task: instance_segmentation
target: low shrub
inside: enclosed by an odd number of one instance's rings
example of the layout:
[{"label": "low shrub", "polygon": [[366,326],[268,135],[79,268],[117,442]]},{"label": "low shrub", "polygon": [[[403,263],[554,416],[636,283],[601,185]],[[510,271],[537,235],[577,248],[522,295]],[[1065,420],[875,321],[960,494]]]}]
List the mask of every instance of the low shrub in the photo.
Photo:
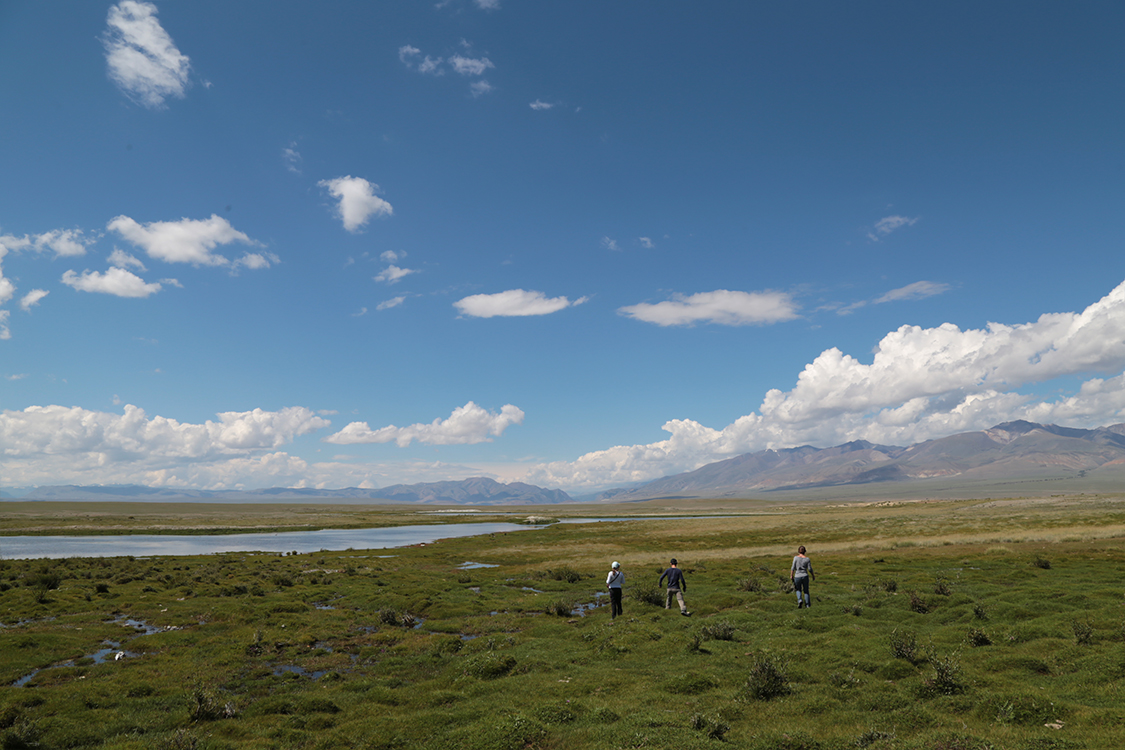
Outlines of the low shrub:
[{"label": "low shrub", "polygon": [[569,702],[561,704],[549,704],[539,707],[535,712],[535,718],[539,721],[545,724],[563,724],[573,722],[578,717]]},{"label": "low shrub", "polygon": [[906,660],[916,664],[921,658],[921,652],[918,647],[916,634],[911,631],[903,631],[901,632],[897,629],[893,629],[889,639],[890,643],[890,651],[893,658]]},{"label": "low shrub", "polygon": [[710,690],[716,687],[717,683],[709,676],[690,673],[674,675],[664,686],[668,692],[681,695],[696,695]]},{"label": "low shrub", "polygon": [[986,646],[992,644],[992,640],[984,630],[980,628],[970,628],[967,635],[966,640],[969,645],[976,647]]},{"label": "low shrub", "polygon": [[988,697],[978,704],[975,713],[981,719],[1004,725],[1036,726],[1068,717],[1069,712],[1042,695],[1022,694],[1018,695],[1002,694]]},{"label": "low shrub", "polygon": [[1033,565],[1038,568],[1046,570],[1051,568],[1051,564],[1049,560],[1041,556],[1037,556],[1033,561]]},{"label": "low shrub", "polygon": [[736,590],[741,591],[759,593],[763,591],[762,583],[756,578],[750,577],[752,578],[744,578],[739,580],[736,585]]},{"label": "low shrub", "polygon": [[933,674],[922,681],[922,692],[923,696],[944,695],[954,695],[964,692],[966,686],[963,680],[958,653],[952,653],[944,657],[931,658],[930,663],[934,670]]},{"label": "low shrub", "polygon": [[548,569],[541,576],[549,579],[571,583],[576,583],[586,577],[578,571],[567,565],[554,569]]},{"label": "low shrub", "polygon": [[871,729],[858,736],[854,742],[854,746],[860,748],[866,748],[878,742],[885,741],[892,742],[896,739],[896,735],[894,731],[886,731],[875,729]]},{"label": "low shrub", "polygon": [[595,722],[603,724],[614,723],[620,719],[619,715],[607,707],[600,707],[591,712],[591,717]]},{"label": "low shrub", "polygon": [[45,573],[36,574],[29,580],[27,585],[38,589],[47,590],[57,590],[61,583],[61,577],[56,573]]},{"label": "low shrub", "polygon": [[570,617],[574,608],[574,602],[569,599],[563,598],[554,600],[547,605],[546,613],[555,615],[561,617]]},{"label": "low shrub", "polygon": [[208,721],[233,718],[237,715],[237,710],[233,702],[223,700],[216,690],[198,685],[191,690],[189,714],[192,721]]},{"label": "low shrub", "polygon": [[381,608],[376,613],[377,620],[381,623],[387,625],[409,628],[414,627],[417,623],[417,619],[412,615],[406,612],[400,612],[393,608]]},{"label": "low shrub", "polygon": [[724,621],[708,622],[700,628],[700,633],[702,640],[715,640],[730,641],[734,640],[735,628],[728,622]]},{"label": "low shrub", "polygon": [[638,584],[628,588],[630,598],[635,601],[653,606],[664,607],[666,602],[666,592],[654,584]]},{"label": "low shrub", "polygon": [[1076,644],[1081,645],[1089,645],[1093,640],[1094,632],[1089,622],[1075,620],[1071,622]]},{"label": "low shrub", "polygon": [[486,652],[472,657],[467,660],[464,670],[464,674],[481,679],[495,679],[509,674],[515,667],[517,663],[514,657],[506,654],[498,654],[494,652]]},{"label": "low shrub", "polygon": [[730,726],[719,719],[696,713],[689,719],[689,725],[692,729],[703,733],[711,739],[722,740],[724,736],[729,730]]},{"label": "low shrub", "polygon": [[929,612],[930,608],[923,598],[915,591],[909,592],[910,602],[910,609],[914,612],[921,614],[925,614]]},{"label": "low shrub", "polygon": [[791,690],[787,672],[788,666],[784,658],[763,652],[756,652],[752,657],[751,664],[746,682],[742,689],[740,696],[745,699],[749,699],[766,701],[789,694]]}]

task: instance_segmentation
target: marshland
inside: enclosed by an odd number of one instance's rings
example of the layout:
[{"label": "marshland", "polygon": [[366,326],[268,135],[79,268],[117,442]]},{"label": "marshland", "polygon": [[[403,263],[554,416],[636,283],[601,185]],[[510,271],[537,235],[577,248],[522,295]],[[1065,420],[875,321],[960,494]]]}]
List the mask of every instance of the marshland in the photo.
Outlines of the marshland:
[{"label": "marshland", "polygon": [[[1114,748],[1125,746],[1125,596],[1125,499],[1111,494],[1030,499],[857,502],[659,501],[618,505],[483,509],[473,517],[490,521],[527,517],[637,516],[633,521],[563,524],[394,549],[0,560],[0,748],[752,748],[756,750]],[[258,529],[353,528],[466,520],[400,506],[251,506],[0,502],[4,534],[228,533]],[[807,546],[815,571],[812,608],[798,611],[787,572],[798,543]],[[673,556],[687,575],[689,618],[665,608],[657,580]],[[624,615],[611,621],[603,582],[614,559],[626,573]]]}]

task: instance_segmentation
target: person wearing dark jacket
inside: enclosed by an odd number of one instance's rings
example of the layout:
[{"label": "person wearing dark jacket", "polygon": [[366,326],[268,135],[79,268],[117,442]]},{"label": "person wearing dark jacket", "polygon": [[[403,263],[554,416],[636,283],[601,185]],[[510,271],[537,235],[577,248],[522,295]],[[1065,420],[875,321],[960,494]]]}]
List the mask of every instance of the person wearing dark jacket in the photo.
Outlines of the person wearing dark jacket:
[{"label": "person wearing dark jacket", "polygon": [[683,595],[686,590],[686,581],[681,570],[677,566],[677,560],[672,558],[668,569],[664,571],[657,584],[662,585],[667,577],[667,589],[665,609],[670,609],[673,598],[677,599],[682,616],[690,616],[685,603]]}]

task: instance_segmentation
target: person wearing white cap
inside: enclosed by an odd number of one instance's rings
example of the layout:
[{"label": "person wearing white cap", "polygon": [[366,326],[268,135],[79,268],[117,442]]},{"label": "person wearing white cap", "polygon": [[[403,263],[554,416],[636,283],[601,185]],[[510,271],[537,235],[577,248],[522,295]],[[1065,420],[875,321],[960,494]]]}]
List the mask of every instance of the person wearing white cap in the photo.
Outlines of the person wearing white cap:
[{"label": "person wearing white cap", "polygon": [[622,614],[622,585],[624,580],[624,576],[619,562],[615,561],[611,564],[611,569],[607,577],[606,585],[610,595],[611,611],[611,619],[615,619],[617,615]]}]

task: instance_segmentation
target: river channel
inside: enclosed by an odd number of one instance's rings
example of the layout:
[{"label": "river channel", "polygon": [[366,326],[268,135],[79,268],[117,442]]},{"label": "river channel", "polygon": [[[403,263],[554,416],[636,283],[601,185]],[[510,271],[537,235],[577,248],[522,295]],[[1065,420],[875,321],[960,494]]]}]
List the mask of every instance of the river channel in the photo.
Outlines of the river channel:
[{"label": "river channel", "polygon": [[[369,549],[384,549],[431,543],[439,539],[543,529],[545,526],[500,522],[435,524],[361,529],[327,529],[323,530],[213,535],[163,535],[67,536],[0,536],[0,559],[134,556],[141,557],[165,555],[172,556],[243,552],[299,553]],[[650,518],[595,518],[565,519],[559,523],[586,523],[637,520],[672,520],[668,517]]]}]

